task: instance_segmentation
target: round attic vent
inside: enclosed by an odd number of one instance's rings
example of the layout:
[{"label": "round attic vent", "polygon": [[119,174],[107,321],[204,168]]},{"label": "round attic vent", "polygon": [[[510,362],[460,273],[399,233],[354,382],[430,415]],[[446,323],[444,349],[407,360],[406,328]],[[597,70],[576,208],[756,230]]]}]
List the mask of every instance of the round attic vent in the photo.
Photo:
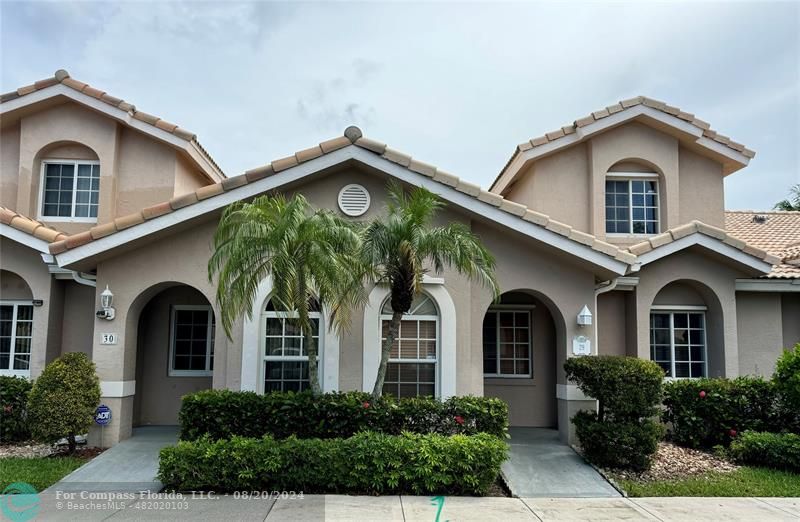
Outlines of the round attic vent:
[{"label": "round attic vent", "polygon": [[343,213],[349,216],[355,217],[363,215],[368,209],[370,205],[370,194],[363,186],[356,184],[349,184],[341,189],[338,196],[338,203],[339,207]]}]

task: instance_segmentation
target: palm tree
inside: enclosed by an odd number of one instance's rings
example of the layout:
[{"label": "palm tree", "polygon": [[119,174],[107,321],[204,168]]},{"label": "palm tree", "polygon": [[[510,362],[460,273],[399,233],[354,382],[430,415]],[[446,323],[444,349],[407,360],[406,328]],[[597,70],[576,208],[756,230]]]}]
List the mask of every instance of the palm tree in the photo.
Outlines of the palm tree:
[{"label": "palm tree", "polygon": [[352,268],[359,245],[359,236],[354,228],[327,210],[313,211],[305,198],[299,194],[288,200],[281,195],[258,197],[250,203],[236,202],[227,207],[223,213],[213,239],[214,250],[208,265],[209,281],[218,275],[216,297],[221,313],[222,323],[230,339],[232,323],[245,312],[252,319],[252,306],[259,284],[271,274],[273,281],[273,299],[277,309],[293,312],[297,319],[292,319],[303,334],[308,358],[310,388],[315,395],[320,393],[317,363],[317,347],[312,335],[313,327],[309,317],[311,304],[315,298],[330,310],[329,325],[343,332],[347,327],[352,309],[364,302],[361,280],[354,286]]},{"label": "palm tree", "polygon": [[383,344],[379,369],[372,394],[375,399],[381,396],[391,348],[398,333],[402,316],[409,311],[414,297],[421,292],[423,277],[430,265],[438,274],[446,267],[454,269],[472,280],[479,282],[491,290],[495,297],[500,294],[494,273],[495,259],[466,225],[459,223],[451,223],[445,226],[432,226],[433,220],[444,205],[438,196],[419,186],[408,193],[397,182],[391,182],[388,187],[387,215],[377,218],[368,224],[362,234],[361,260],[368,282],[389,285],[392,317],[386,338]]},{"label": "palm tree", "polygon": [[790,199],[785,199],[777,203],[774,207],[775,210],[792,211],[800,211],[800,184],[796,184],[790,188]]}]

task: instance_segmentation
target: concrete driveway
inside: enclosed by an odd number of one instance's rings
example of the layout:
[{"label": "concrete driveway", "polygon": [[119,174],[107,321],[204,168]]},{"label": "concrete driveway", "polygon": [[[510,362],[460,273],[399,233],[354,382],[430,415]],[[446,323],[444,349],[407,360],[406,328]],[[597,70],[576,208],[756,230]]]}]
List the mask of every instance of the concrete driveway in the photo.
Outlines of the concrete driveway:
[{"label": "concrete driveway", "polygon": [[620,493],[589,465],[570,447],[559,441],[558,430],[537,428],[510,428],[510,443],[509,459],[502,465],[502,472],[513,496],[523,498],[590,497],[588,498],[621,497]]},{"label": "concrete driveway", "polygon": [[134,428],[132,437],[123,441],[109,449],[47,489],[43,493],[88,491],[93,492],[135,492],[144,491],[159,492],[163,486],[156,478],[158,467],[158,457],[160,449],[166,446],[177,444],[179,426],[149,426]]}]

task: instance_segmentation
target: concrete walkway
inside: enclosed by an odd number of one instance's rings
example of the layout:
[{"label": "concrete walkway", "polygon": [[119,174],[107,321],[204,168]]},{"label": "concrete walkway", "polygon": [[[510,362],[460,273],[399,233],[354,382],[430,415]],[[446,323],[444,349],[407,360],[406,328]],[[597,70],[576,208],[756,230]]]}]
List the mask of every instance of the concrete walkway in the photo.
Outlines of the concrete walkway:
[{"label": "concrete walkway", "polygon": [[179,427],[175,426],[147,426],[133,429],[133,436],[112,447],[47,489],[43,493],[86,491],[97,492],[133,492],[146,491],[159,492],[163,486],[156,478],[158,467],[158,455],[161,448],[177,443]]},{"label": "concrete walkway", "polygon": [[496,498],[389,496],[379,497],[326,495],[308,495],[294,499],[244,499],[218,495],[213,499],[153,497],[114,501],[96,499],[64,498],[68,493],[61,493],[61,499],[52,494],[43,494],[39,504],[37,520],[178,520],[211,521],[227,520],[246,521],[400,521],[454,522],[459,521],[501,522],[530,521],[598,521],[602,520],[715,522],[800,520],[800,498],[554,498]]},{"label": "concrete walkway", "polygon": [[502,472],[513,496],[522,498],[585,497],[593,498],[606,497],[621,497],[620,493],[568,446],[560,441],[557,430],[537,428],[510,428],[510,445],[509,458],[502,466]]}]

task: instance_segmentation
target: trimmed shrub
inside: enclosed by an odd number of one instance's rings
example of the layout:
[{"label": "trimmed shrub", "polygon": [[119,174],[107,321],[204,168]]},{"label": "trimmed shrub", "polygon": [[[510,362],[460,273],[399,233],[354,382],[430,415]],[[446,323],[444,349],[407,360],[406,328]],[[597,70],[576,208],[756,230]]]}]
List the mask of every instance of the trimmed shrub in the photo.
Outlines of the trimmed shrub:
[{"label": "trimmed shrub", "polygon": [[791,349],[785,350],[778,359],[772,380],[780,401],[783,416],[788,428],[800,434],[800,342]]},{"label": "trimmed shrub", "polygon": [[74,452],[76,435],[87,433],[93,422],[94,412],[100,400],[99,380],[95,372],[95,364],[83,353],[76,352],[63,355],[46,366],[40,377],[35,381],[28,400],[28,411],[31,429],[35,439],[50,443],[66,436],[70,452]]},{"label": "trimmed shrub", "polygon": [[410,494],[482,495],[493,484],[507,455],[507,445],[502,439],[488,434],[443,436],[436,434],[412,434],[390,435],[372,432],[363,432],[348,438],[318,439],[303,439],[292,437],[286,439],[234,437],[230,439],[214,441],[205,437],[195,441],[181,441],[175,446],[162,449],[160,455],[159,478],[168,489],[230,491],[275,490],[311,493]]},{"label": "trimmed shrub", "polygon": [[575,382],[584,394],[598,400],[598,413],[583,411],[572,418],[585,458],[599,466],[640,470],[649,468],[658,443],[663,434],[663,426],[654,420],[662,394],[663,370],[654,362],[636,358],[616,356],[594,356],[567,359],[564,366],[568,380]]},{"label": "trimmed shrub", "polygon": [[743,463],[763,466],[800,472],[800,435],[792,433],[772,433],[747,431],[731,443],[729,454],[736,460]]},{"label": "trimmed shrub", "polygon": [[601,421],[607,417],[624,419],[650,417],[657,413],[657,406],[661,399],[664,373],[659,366],[651,361],[632,357],[612,356],[594,356],[569,358],[564,365],[568,380],[573,381],[585,394],[598,400],[598,414]]},{"label": "trimmed shrub", "polygon": [[419,398],[395,400],[386,396],[374,402],[369,394],[360,392],[332,393],[315,396],[308,392],[277,392],[260,395],[253,392],[241,392],[226,390],[205,390],[183,397],[180,414],[181,440],[195,440],[206,435],[212,439],[222,439],[236,436],[260,438],[266,434],[282,440],[293,435],[299,438],[326,438],[348,437],[365,430],[397,435],[404,431],[417,433],[460,434],[487,433],[502,437],[506,436],[508,425],[508,406],[500,399],[477,397],[454,397],[442,402],[432,398]]},{"label": "trimmed shrub", "polygon": [[715,378],[677,380],[666,383],[665,390],[663,421],[669,424],[669,435],[676,444],[696,448],[710,448],[716,445],[728,446],[733,439],[740,433],[747,430],[758,431],[780,431],[782,427],[775,388],[771,382],[757,377],[740,377],[735,379]]},{"label": "trimmed shrub", "polygon": [[583,453],[588,460],[598,466],[609,468],[617,468],[639,470],[649,469],[659,441],[663,435],[663,427],[658,423],[648,419],[625,421],[603,422],[599,421],[596,413],[587,411],[580,411],[572,419],[575,425]]},{"label": "trimmed shrub", "polygon": [[30,431],[27,416],[27,403],[32,384],[29,380],[20,377],[0,376],[0,421],[0,443],[23,441],[30,438]]}]

